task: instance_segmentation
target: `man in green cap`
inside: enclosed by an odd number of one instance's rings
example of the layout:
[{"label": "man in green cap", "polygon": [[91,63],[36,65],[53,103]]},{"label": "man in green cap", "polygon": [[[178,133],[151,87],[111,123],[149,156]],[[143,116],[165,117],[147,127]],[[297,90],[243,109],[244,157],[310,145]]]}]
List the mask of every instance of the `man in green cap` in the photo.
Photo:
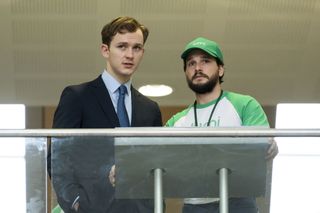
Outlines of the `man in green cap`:
[{"label": "man in green cap", "polygon": [[[166,127],[229,127],[252,126],[261,126],[270,127],[266,115],[261,106],[253,97],[232,92],[222,90],[221,85],[223,81],[224,71],[224,61],[222,52],[216,42],[209,40],[205,38],[199,37],[189,43],[186,47],[181,56],[184,63],[184,71],[189,88],[195,93],[195,102],[184,110],[178,113],[166,122]],[[183,213],[219,213],[219,198],[184,198]],[[255,198],[229,198],[229,213],[257,213],[258,211]],[[275,142],[271,139],[269,148],[266,154],[266,159],[273,159],[278,152],[277,146]]]}]

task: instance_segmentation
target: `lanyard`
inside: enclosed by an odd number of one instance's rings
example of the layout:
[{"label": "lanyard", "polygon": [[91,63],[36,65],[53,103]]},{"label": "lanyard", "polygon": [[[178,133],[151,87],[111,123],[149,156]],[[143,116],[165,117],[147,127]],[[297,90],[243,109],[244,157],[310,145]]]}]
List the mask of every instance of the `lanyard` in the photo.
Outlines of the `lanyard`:
[{"label": "lanyard", "polygon": [[[223,94],[223,90],[221,90],[220,94],[212,110],[208,120],[207,125],[209,127],[211,119],[216,108]],[[196,107],[197,105],[197,101],[195,101],[193,105],[194,111],[194,116],[195,124],[196,128],[198,126],[197,115],[197,111]]]}]

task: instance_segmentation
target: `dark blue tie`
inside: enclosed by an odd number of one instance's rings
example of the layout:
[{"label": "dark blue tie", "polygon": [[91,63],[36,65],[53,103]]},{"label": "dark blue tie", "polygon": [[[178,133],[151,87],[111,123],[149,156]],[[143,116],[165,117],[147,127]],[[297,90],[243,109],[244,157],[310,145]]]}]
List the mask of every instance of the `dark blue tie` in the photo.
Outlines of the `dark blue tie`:
[{"label": "dark blue tie", "polygon": [[127,112],[125,106],[125,96],[127,92],[127,90],[126,86],[122,85],[119,88],[119,96],[117,106],[117,113],[120,124],[120,127],[128,127],[130,126]]}]

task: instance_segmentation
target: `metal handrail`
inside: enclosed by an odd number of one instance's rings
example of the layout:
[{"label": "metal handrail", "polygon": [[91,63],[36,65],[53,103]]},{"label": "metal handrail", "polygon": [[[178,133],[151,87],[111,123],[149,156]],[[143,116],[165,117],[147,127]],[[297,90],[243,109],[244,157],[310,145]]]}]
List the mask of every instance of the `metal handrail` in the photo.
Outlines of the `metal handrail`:
[{"label": "metal handrail", "polygon": [[123,137],[320,137],[320,129],[290,129],[256,128],[249,127],[239,128],[174,128],[152,127],[133,127],[129,128],[96,129],[0,129],[0,137],[54,137],[77,136],[100,136]]}]

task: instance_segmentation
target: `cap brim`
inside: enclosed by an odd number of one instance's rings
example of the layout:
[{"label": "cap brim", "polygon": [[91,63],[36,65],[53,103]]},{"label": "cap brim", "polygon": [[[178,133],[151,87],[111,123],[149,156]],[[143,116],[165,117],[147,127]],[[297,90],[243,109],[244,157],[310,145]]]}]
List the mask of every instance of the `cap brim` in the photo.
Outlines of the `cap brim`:
[{"label": "cap brim", "polygon": [[197,49],[201,50],[212,56],[216,58],[220,58],[215,54],[214,54],[203,48],[195,47],[191,47],[193,48],[190,48],[186,50],[181,54],[181,58],[185,60],[188,56],[191,51]]},{"label": "cap brim", "polygon": [[190,48],[186,50],[181,54],[181,58],[184,59],[186,59],[190,52],[193,50],[197,49],[207,52],[207,51],[201,48],[197,47],[194,47]]}]

